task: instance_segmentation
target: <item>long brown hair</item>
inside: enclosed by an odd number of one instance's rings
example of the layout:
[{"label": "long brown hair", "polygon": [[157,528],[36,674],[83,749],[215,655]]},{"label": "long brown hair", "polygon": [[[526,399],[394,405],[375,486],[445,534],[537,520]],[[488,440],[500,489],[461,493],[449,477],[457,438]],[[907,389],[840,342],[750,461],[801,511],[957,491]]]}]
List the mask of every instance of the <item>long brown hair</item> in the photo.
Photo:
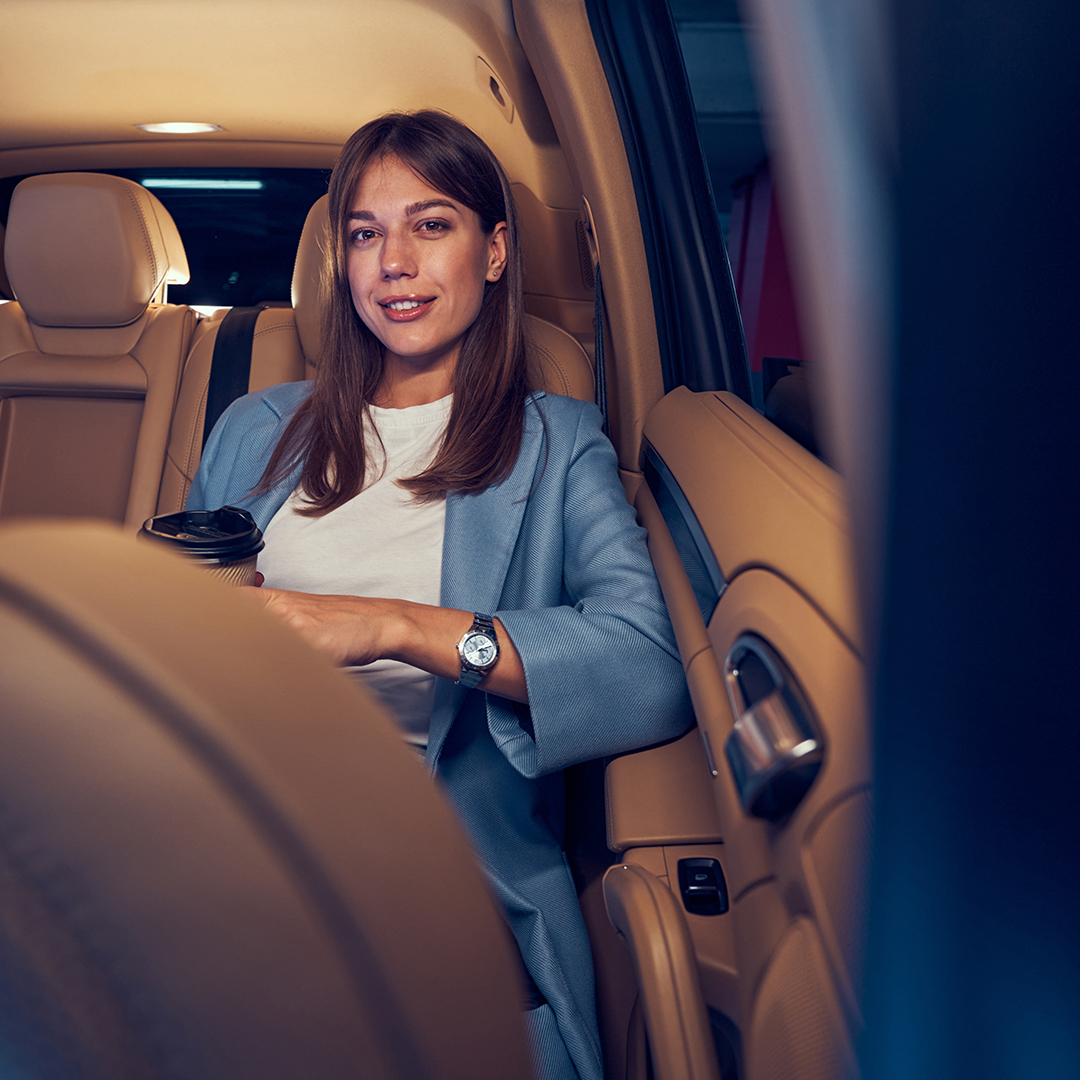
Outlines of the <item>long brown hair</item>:
[{"label": "long brown hair", "polygon": [[523,316],[523,274],[516,215],[509,182],[492,151],[473,131],[445,113],[426,110],[413,113],[389,113],[365,124],[349,138],[334,169],[329,188],[329,233],[322,292],[322,346],[311,395],[296,410],[273,452],[256,490],[264,492],[279,484],[302,461],[300,485],[307,503],[299,513],[318,517],[346,503],[363,489],[369,462],[365,452],[364,421],[384,374],[384,347],[358,316],[353,303],[346,270],[349,216],[360,179],[373,164],[394,155],[432,187],[477,213],[485,236],[505,220],[507,261],[503,275],[486,285],[479,316],[467,332],[452,375],[453,404],[443,442],[431,465],[417,476],[397,481],[421,502],[440,498],[449,492],[476,493],[508,477],[520,451],[527,388],[527,368]]}]

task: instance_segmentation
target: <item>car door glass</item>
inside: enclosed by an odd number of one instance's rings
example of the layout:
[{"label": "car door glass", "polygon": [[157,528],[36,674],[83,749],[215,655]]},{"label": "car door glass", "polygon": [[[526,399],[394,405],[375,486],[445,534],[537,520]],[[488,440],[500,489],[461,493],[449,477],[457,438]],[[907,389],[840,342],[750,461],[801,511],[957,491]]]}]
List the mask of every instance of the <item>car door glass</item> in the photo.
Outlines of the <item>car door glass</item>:
[{"label": "car door glass", "polygon": [[750,370],[752,404],[790,436],[817,456],[823,456],[811,406],[812,363],[807,358],[783,227],[779,197],[769,159],[765,124],[755,86],[753,27],[743,21],[735,0],[670,0],[694,105],[697,130],[709,174],[717,219],[724,237],[743,324]]},{"label": "car door glass", "polygon": [[726,242],[730,243],[729,229],[736,184],[751,173],[767,158],[761,115],[752,74],[748,37],[752,31],[742,23],[735,0],[671,0],[671,8],[692,94],[699,137],[711,180],[718,219]]}]

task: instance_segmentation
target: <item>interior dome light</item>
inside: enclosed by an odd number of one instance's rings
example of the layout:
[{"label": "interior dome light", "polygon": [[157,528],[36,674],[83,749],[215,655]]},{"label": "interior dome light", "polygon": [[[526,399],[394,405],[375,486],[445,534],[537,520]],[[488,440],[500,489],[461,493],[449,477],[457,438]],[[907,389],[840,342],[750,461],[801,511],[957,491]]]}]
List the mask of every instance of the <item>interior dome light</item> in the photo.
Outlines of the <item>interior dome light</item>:
[{"label": "interior dome light", "polygon": [[192,122],[168,122],[164,123],[151,123],[134,125],[139,129],[149,133],[176,134],[189,134],[213,132],[225,130],[219,125],[210,123]]}]

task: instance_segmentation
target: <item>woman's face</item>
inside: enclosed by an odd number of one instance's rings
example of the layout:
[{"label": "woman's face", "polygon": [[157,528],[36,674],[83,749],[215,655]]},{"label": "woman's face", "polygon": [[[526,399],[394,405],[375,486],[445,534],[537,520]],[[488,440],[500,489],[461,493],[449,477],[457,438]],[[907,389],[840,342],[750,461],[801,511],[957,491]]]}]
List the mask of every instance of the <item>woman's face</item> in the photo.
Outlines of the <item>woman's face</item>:
[{"label": "woman's face", "polygon": [[506,224],[498,223],[489,235],[483,232],[478,214],[430,186],[398,158],[391,156],[374,163],[363,176],[355,191],[348,222],[347,271],[353,303],[361,319],[385,346],[388,363],[418,374],[442,369],[448,377],[459,354],[463,336],[479,315],[486,282],[498,279],[506,264]]}]

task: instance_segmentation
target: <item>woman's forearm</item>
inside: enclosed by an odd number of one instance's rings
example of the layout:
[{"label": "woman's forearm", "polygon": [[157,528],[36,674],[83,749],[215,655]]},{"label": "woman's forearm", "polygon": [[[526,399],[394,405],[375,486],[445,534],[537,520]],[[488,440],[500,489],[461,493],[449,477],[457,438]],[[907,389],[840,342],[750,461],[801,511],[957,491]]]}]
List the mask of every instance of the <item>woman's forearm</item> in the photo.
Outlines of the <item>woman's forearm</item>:
[{"label": "woman's forearm", "polygon": [[[403,624],[398,632],[396,646],[386,654],[389,658],[399,660],[456,682],[461,672],[461,663],[456,644],[472,625],[474,612],[396,601],[400,605],[399,616]],[[505,628],[496,619],[495,628],[499,646],[499,658],[479,686],[482,690],[527,704],[528,697],[523,666],[519,655]]]},{"label": "woman's forearm", "polygon": [[[366,664],[378,659],[396,659],[455,682],[462,668],[456,645],[472,624],[474,613],[392,599],[310,594],[263,588],[245,590],[268,610],[299,632],[308,642],[340,664]],[[528,697],[522,660],[504,628],[497,620],[495,624],[499,647],[499,660],[479,685],[479,689],[527,704]]]}]

